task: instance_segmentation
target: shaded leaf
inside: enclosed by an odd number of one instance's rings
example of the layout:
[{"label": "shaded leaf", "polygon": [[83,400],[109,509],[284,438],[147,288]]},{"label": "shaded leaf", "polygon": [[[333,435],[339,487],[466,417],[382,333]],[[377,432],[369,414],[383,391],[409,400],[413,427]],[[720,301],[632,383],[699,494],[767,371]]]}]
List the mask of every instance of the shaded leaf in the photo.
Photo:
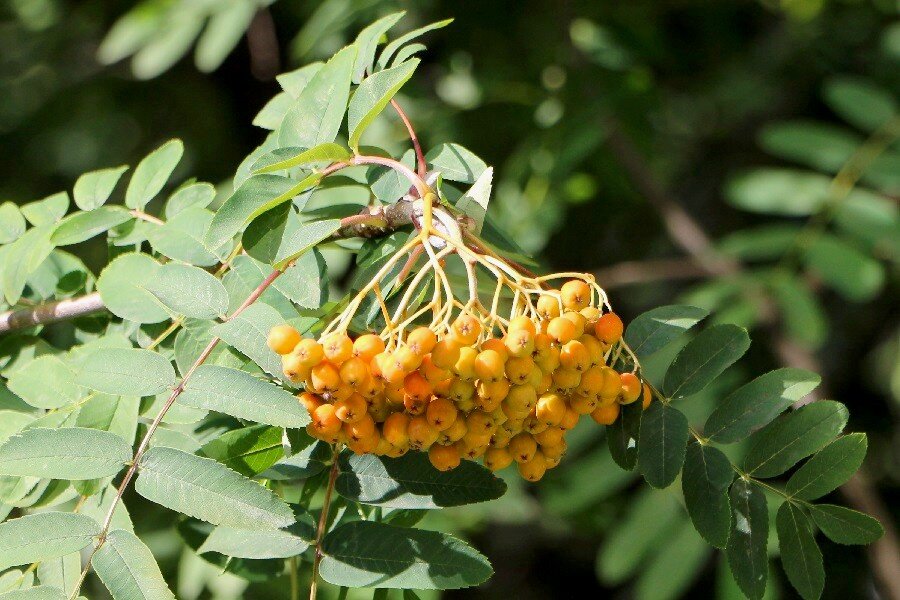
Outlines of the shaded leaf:
[{"label": "shaded leaf", "polygon": [[707,310],[696,307],[684,305],[670,305],[656,308],[641,314],[630,322],[625,332],[625,340],[640,359],[651,355],[666,346],[702,320],[709,314]]},{"label": "shaded leaf", "polygon": [[728,562],[735,580],[745,595],[752,600],[760,600],[765,592],[767,580],[767,569],[768,513],[765,495],[756,485],[738,477],[731,486],[730,497],[733,514],[732,519],[732,527],[726,551]]},{"label": "shaded leaf", "polygon": [[881,538],[884,533],[882,525],[875,519],[863,513],[840,506],[824,504],[810,505],[810,513],[815,523],[829,539],[840,544],[869,544]]},{"label": "shaded leaf", "polygon": [[492,188],[493,172],[493,168],[489,167],[479,176],[477,180],[467,192],[457,200],[455,207],[473,219],[474,223],[473,233],[480,234],[484,224],[486,216]]},{"label": "shaded leaf", "polygon": [[315,533],[310,524],[301,523],[286,529],[278,529],[255,531],[225,526],[217,526],[197,550],[198,554],[209,552],[216,552],[228,556],[252,559],[286,558],[300,555],[309,548]]},{"label": "shaded leaf", "polygon": [[252,477],[264,471],[285,455],[281,437],[284,431],[280,428],[259,425],[229,431],[207,442],[201,449],[203,454],[248,477]]},{"label": "shaded leaf", "polygon": [[856,433],[840,437],[815,454],[791,476],[786,485],[785,492],[793,497],[805,500],[814,500],[829,493],[847,481],[860,467],[865,457],[867,448],[867,441],[865,433]]},{"label": "shaded leaf", "polygon": [[408,32],[389,42],[382,51],[377,62],[379,69],[384,69],[389,65],[394,54],[402,47],[409,42],[431,31],[445,27],[453,22],[453,18],[447,19],[431,23]]},{"label": "shaded leaf", "polygon": [[820,597],[824,588],[825,576],[822,555],[816,543],[807,517],[795,506],[790,502],[784,502],[779,509],[776,518],[776,528],[778,535],[782,565],[790,582],[805,600],[815,600]]},{"label": "shaded leaf", "polygon": [[638,457],[638,440],[643,410],[640,404],[636,402],[621,406],[619,418],[613,424],[606,427],[607,442],[612,459],[623,469],[630,471],[636,466]]},{"label": "shaded leaf", "polygon": [[306,479],[323,471],[329,464],[332,458],[332,449],[322,441],[315,441],[291,456],[280,460],[260,475],[264,479],[279,480]]},{"label": "shaded leaf", "polygon": [[650,485],[657,488],[664,488],[671,484],[681,470],[684,463],[686,447],[689,437],[689,427],[687,419],[680,411],[662,402],[654,402],[645,410],[641,419],[638,449],[638,464],[641,472]]},{"label": "shaded leaf", "polygon": [[819,276],[833,289],[849,300],[862,302],[873,298],[883,286],[885,277],[884,268],[877,260],[841,239],[830,235],[819,235],[806,251],[804,258],[807,267]]},{"label": "shaded leaf", "polygon": [[731,527],[731,510],[728,491],[734,477],[734,473],[730,460],[716,448],[693,441],[687,446],[682,483],[682,487],[686,508],[695,528],[708,543],[721,549],[726,546]]},{"label": "shaded leaf", "polygon": [[671,398],[689,396],[702,390],[727,368],[741,357],[749,347],[750,340],[746,330],[735,325],[723,324],[706,329],[689,342],[678,354],[666,372],[662,390]]}]

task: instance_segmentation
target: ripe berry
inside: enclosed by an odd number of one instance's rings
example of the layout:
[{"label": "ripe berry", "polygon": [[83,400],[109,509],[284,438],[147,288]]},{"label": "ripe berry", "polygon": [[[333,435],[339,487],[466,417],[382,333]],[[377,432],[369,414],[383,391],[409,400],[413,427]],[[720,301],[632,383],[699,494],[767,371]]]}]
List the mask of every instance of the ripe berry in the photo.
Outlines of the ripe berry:
[{"label": "ripe berry", "polygon": [[335,391],[340,387],[341,381],[338,369],[332,364],[328,362],[321,362],[312,368],[310,374],[313,386],[316,390],[320,390],[324,392],[331,392]]},{"label": "ripe berry", "polygon": [[538,399],[535,409],[535,415],[539,421],[549,426],[555,426],[559,424],[565,416],[567,409],[567,405],[564,399],[560,396],[556,394],[545,394]]},{"label": "ripe berry", "polygon": [[589,285],[583,281],[579,280],[570,280],[563,285],[560,290],[560,294],[563,306],[567,309],[577,311],[589,306],[591,299],[591,289]]},{"label": "ripe berry", "polygon": [[505,365],[505,372],[508,379],[513,383],[522,384],[528,382],[531,376],[535,371],[535,367],[534,360],[528,355],[521,357],[514,357],[509,359]]},{"label": "ripe berry", "polygon": [[450,370],[456,363],[459,358],[461,345],[453,339],[443,339],[435,344],[431,352],[431,359],[434,365],[443,369]]},{"label": "ripe berry", "polygon": [[546,446],[555,446],[560,444],[564,438],[564,430],[556,427],[548,427],[548,428],[534,436],[537,443],[543,447]]},{"label": "ripe berry", "polygon": [[485,436],[489,437],[497,427],[496,423],[493,417],[489,414],[480,410],[476,410],[469,413],[466,418],[466,422],[469,434],[473,436]]},{"label": "ripe berry", "polygon": [[302,365],[311,368],[320,363],[324,358],[324,349],[319,343],[312,339],[301,339],[291,352],[298,357]]},{"label": "ripe berry", "polygon": [[536,309],[541,318],[548,321],[556,317],[560,316],[561,311],[559,301],[554,297],[547,295],[543,295],[538,298]]},{"label": "ripe berry", "polygon": [[505,468],[513,463],[513,458],[510,452],[505,448],[490,448],[485,451],[484,458],[484,466],[493,471],[497,471]]},{"label": "ripe berry", "polygon": [[439,471],[449,471],[459,466],[461,459],[460,447],[456,444],[444,446],[440,445],[432,445],[428,453],[431,464]]},{"label": "ripe berry", "polygon": [[356,393],[348,398],[334,403],[335,415],[342,421],[346,423],[354,423],[360,421],[367,415],[368,405],[364,399]]},{"label": "ripe berry", "polygon": [[431,397],[433,390],[432,386],[418,371],[414,371],[405,377],[403,385],[407,395],[421,401],[426,401]]},{"label": "ripe berry", "polygon": [[384,341],[378,335],[372,334],[364,334],[356,339],[353,343],[353,356],[357,357],[368,363],[377,355],[383,352],[385,348]]},{"label": "ripe berry", "polygon": [[560,368],[553,372],[553,384],[559,389],[565,391],[572,390],[578,387],[581,379],[581,375],[578,371]]},{"label": "ripe berry", "polygon": [[620,375],[621,387],[620,403],[625,404],[629,404],[635,401],[641,396],[642,390],[642,385],[638,377],[632,373],[623,373]]},{"label": "ripe berry", "polygon": [[426,411],[426,417],[429,423],[439,432],[448,428],[454,423],[457,418],[457,409],[451,401],[445,398],[434,397],[428,404]]},{"label": "ripe berry", "polygon": [[392,361],[395,366],[406,373],[409,373],[415,370],[421,365],[422,357],[416,353],[408,346],[401,346],[394,351],[392,355]]},{"label": "ripe berry", "polygon": [[504,341],[505,346],[512,357],[529,357],[534,350],[535,343],[534,339],[536,334],[526,329],[510,330]]},{"label": "ripe berry", "polygon": [[451,370],[461,379],[469,381],[476,379],[475,366],[475,362],[478,352],[470,346],[463,346],[459,351],[459,357]]},{"label": "ripe berry", "polygon": [[267,344],[269,348],[278,354],[285,355],[291,352],[301,339],[300,333],[294,328],[288,325],[284,324],[273,327],[269,332],[267,339]]},{"label": "ripe berry", "polygon": [[551,337],[559,343],[563,344],[576,338],[577,330],[575,323],[570,320],[563,317],[556,317],[551,320],[548,325],[547,332]]},{"label": "ripe berry", "polygon": [[475,344],[481,332],[481,325],[477,318],[470,315],[462,314],[454,321],[451,328],[452,334],[456,341],[465,346]]},{"label": "ripe berry", "polygon": [[344,400],[355,394],[354,389],[350,386],[342,382],[341,382],[335,390],[326,392],[324,396],[332,403],[340,400]]},{"label": "ripe berry", "polygon": [[570,408],[580,415],[590,414],[599,404],[599,398],[595,396],[579,396],[581,395],[570,398],[569,404]]},{"label": "ripe berry", "polygon": [[429,402],[429,398],[424,398],[414,397],[406,393],[403,400],[403,406],[407,413],[411,415],[421,415],[425,413]]},{"label": "ripe berry", "polygon": [[352,357],[343,363],[340,367],[339,372],[341,380],[352,388],[357,389],[364,388],[370,378],[369,370],[365,361],[358,357]]},{"label": "ripe berry", "polygon": [[504,363],[508,360],[510,353],[503,340],[496,338],[490,338],[481,343],[481,350],[491,350],[496,352]]},{"label": "ripe berry", "polygon": [[621,380],[618,373],[610,367],[601,367],[604,374],[604,381],[600,393],[601,397],[606,398],[614,398],[618,396],[621,390]]},{"label": "ripe berry", "polygon": [[[517,413],[523,412],[527,415],[536,406],[538,398],[535,389],[529,385],[513,385],[504,400],[504,404]],[[507,416],[510,416],[507,411]]]},{"label": "ripe berry", "polygon": [[642,409],[647,409],[652,401],[652,392],[649,386],[645,383],[643,386],[642,401]]},{"label": "ripe berry", "polygon": [[537,450],[537,444],[534,437],[526,433],[520,433],[511,439],[508,446],[508,450],[516,462],[523,463],[530,461],[534,457]]},{"label": "ripe berry", "polygon": [[291,381],[295,383],[298,383],[307,378],[310,372],[310,368],[304,365],[299,357],[295,354],[292,353],[282,356],[282,369],[285,376]]},{"label": "ripe berry", "polygon": [[448,393],[450,398],[457,402],[465,401],[471,399],[475,393],[475,387],[472,382],[457,378],[453,378],[451,382]]},{"label": "ripe berry", "polygon": [[406,341],[407,346],[417,355],[422,356],[432,351],[437,342],[436,334],[430,329],[426,327],[418,327],[409,334]]},{"label": "ripe berry", "polygon": [[324,403],[324,400],[318,395],[308,392],[302,392],[297,396],[299,401],[306,409],[311,416],[316,409]]},{"label": "ripe berry", "polygon": [[586,347],[579,340],[573,340],[564,344],[560,351],[560,363],[563,368],[578,371],[584,371],[589,368],[591,362],[589,353]]},{"label": "ripe berry", "polygon": [[595,325],[595,334],[598,339],[608,344],[612,344],[618,341],[621,337],[624,330],[624,326],[620,318],[614,313],[610,312],[603,315],[598,319]]},{"label": "ripe berry", "polygon": [[438,440],[439,433],[429,422],[425,416],[420,415],[410,419],[407,430],[408,432],[410,446],[417,449],[427,449]]},{"label": "ripe berry", "polygon": [[562,318],[569,320],[576,326],[576,332],[573,338],[576,339],[584,334],[585,329],[587,322],[580,312],[566,310],[562,315]]},{"label": "ripe berry", "polygon": [[565,430],[570,430],[574,428],[577,424],[579,420],[580,416],[575,410],[570,407],[567,410],[565,415],[559,425],[559,427]]},{"label": "ripe berry", "polygon": [[591,366],[599,365],[603,363],[603,359],[604,349],[603,344],[592,335],[586,333],[579,337],[578,341],[584,345],[588,352]]},{"label": "ripe berry", "polygon": [[473,365],[475,373],[480,380],[487,381],[495,381],[501,379],[504,375],[504,361],[502,356],[494,350],[482,350],[475,358]]},{"label": "ripe berry", "polygon": [[476,387],[477,398],[476,403],[483,410],[487,412],[491,412],[498,408],[503,399],[508,395],[510,388],[509,382],[503,379],[492,381],[479,381]]},{"label": "ripe berry", "polygon": [[396,447],[403,446],[408,443],[409,439],[407,430],[410,420],[406,414],[398,412],[390,415],[385,419],[382,428],[382,434],[386,440]]},{"label": "ripe berry", "polygon": [[551,445],[541,446],[539,451],[543,453],[545,459],[559,459],[564,455],[567,450],[567,444],[564,438],[559,443]]},{"label": "ripe berry", "polygon": [[444,429],[440,432],[441,436],[440,437],[448,442],[455,442],[461,440],[465,436],[468,431],[465,418],[460,417],[457,413],[457,417],[453,421],[450,426]]},{"label": "ripe berry", "polygon": [[588,306],[580,310],[580,314],[584,317],[589,325],[593,325],[598,320],[601,315],[601,311],[597,308],[592,306]]},{"label": "ripe berry", "polygon": [[419,371],[426,380],[433,385],[446,380],[450,378],[450,371],[439,367],[435,365],[430,354],[423,357],[422,363],[419,368]]},{"label": "ripe berry", "polygon": [[611,403],[611,404],[599,406],[591,413],[591,418],[597,423],[601,425],[610,425],[614,423],[620,412],[620,405],[617,403]]},{"label": "ripe berry", "polygon": [[372,453],[374,452],[380,443],[381,437],[376,428],[370,435],[361,437],[355,437],[348,440],[347,445],[355,454],[360,455]]},{"label": "ripe berry", "polygon": [[523,463],[519,463],[518,468],[520,475],[525,479],[532,482],[539,481],[544,475],[547,469],[546,462],[542,452],[537,451],[534,456],[530,461]]},{"label": "ripe berry", "polygon": [[335,434],[341,429],[342,423],[335,413],[335,407],[330,404],[323,404],[314,411],[312,418],[312,424],[317,434],[326,436]]}]

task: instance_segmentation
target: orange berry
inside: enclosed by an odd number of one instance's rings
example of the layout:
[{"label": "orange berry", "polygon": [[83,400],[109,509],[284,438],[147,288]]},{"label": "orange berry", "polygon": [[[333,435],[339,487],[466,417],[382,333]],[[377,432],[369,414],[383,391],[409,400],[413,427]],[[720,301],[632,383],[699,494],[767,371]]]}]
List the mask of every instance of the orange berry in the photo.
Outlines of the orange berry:
[{"label": "orange berry", "polygon": [[386,418],[382,427],[382,434],[385,439],[395,447],[403,446],[407,444],[409,440],[408,431],[407,431],[410,420],[406,414],[397,412],[399,413],[393,413]]},{"label": "orange berry", "polygon": [[505,365],[505,372],[508,379],[512,382],[518,384],[523,384],[529,381],[531,376],[536,370],[534,359],[527,355],[522,357],[514,357],[509,359]]},{"label": "orange berry", "polygon": [[301,392],[297,397],[299,401],[306,409],[311,416],[318,407],[325,403],[321,396],[308,392]]},{"label": "orange berry", "polygon": [[560,294],[563,306],[568,309],[577,311],[587,307],[590,303],[592,294],[590,286],[586,282],[579,280],[570,280],[563,285],[560,290]]},{"label": "orange berry", "polygon": [[458,412],[452,401],[445,398],[439,398],[435,397],[429,402],[426,411],[426,417],[429,423],[439,432],[448,428],[456,421]]},{"label": "orange berry", "polygon": [[492,350],[498,353],[504,363],[509,359],[509,351],[504,342],[504,340],[496,338],[490,338],[481,343],[481,351],[488,350]]},{"label": "orange berry", "polygon": [[267,344],[269,348],[278,354],[283,355],[290,353],[303,337],[299,333],[294,327],[284,324],[271,328],[267,337]]},{"label": "orange berry", "polygon": [[571,398],[569,402],[570,408],[580,415],[590,414],[599,404],[600,400],[595,396],[577,396]]},{"label": "orange berry", "polygon": [[292,353],[298,357],[302,365],[311,368],[320,363],[324,358],[324,350],[320,343],[308,338],[300,340],[293,350]]},{"label": "orange berry", "polygon": [[559,427],[564,430],[570,430],[574,428],[577,424],[579,420],[581,415],[573,409],[570,406],[567,410],[565,415],[562,420],[559,424]]},{"label": "orange berry", "polygon": [[531,482],[539,481],[544,475],[546,473],[547,467],[546,461],[542,452],[541,451],[537,451],[532,459],[527,462],[519,463],[518,468],[520,475],[525,479]]},{"label": "orange berry", "polygon": [[310,376],[315,389],[330,392],[336,391],[340,387],[341,381],[338,369],[332,364],[328,362],[322,362],[311,368]]},{"label": "orange berry", "polygon": [[375,422],[368,413],[364,413],[362,418],[354,422],[345,422],[343,425],[343,431],[348,436],[348,441],[359,441],[371,438],[378,428]]},{"label": "orange berry", "polygon": [[543,320],[550,320],[556,317],[560,316],[561,312],[560,308],[560,304],[558,300],[552,296],[546,295],[541,295],[537,301],[537,311]]},{"label": "orange berry", "polygon": [[435,344],[431,352],[431,359],[433,364],[439,368],[449,370],[453,368],[459,358],[461,345],[457,341],[450,339],[443,339]]},{"label": "orange berry", "polygon": [[593,366],[602,364],[604,360],[603,358],[604,348],[603,344],[592,335],[586,333],[578,338],[578,341],[584,345],[588,352],[590,361],[590,366]]},{"label": "orange berry", "polygon": [[580,313],[585,319],[589,325],[593,325],[597,321],[601,315],[601,310],[593,306],[589,306],[584,308],[579,311]]},{"label": "orange berry", "polygon": [[375,378],[371,376],[366,379],[364,383],[357,387],[357,392],[364,397],[368,399],[375,398],[383,393],[383,383]]},{"label": "orange berry", "polygon": [[535,409],[535,415],[538,420],[550,426],[555,426],[559,424],[565,416],[567,409],[567,405],[564,399],[560,396],[556,394],[545,394],[538,399]]},{"label": "orange berry", "polygon": [[635,401],[641,396],[642,390],[642,385],[640,380],[634,373],[620,373],[621,390],[620,401],[623,404],[629,404]]},{"label": "orange berry", "polygon": [[523,418],[535,408],[538,398],[535,389],[528,385],[514,385],[510,389],[503,401],[504,411],[507,417],[513,418],[513,415],[519,415]]},{"label": "orange berry", "polygon": [[532,435],[525,433],[519,433],[510,440],[508,447],[510,453],[516,462],[523,463],[530,461],[534,456],[537,449],[537,443]]},{"label": "orange berry", "polygon": [[360,421],[367,415],[368,405],[364,399],[356,393],[348,398],[334,402],[335,411],[335,415],[342,421],[346,423],[354,423]]},{"label": "orange berry", "polygon": [[333,402],[349,398],[355,394],[354,388],[342,382],[341,382],[336,390],[325,392],[325,395],[329,401]]},{"label": "orange berry", "polygon": [[646,383],[643,385],[642,402],[642,409],[647,409],[652,401],[652,391],[650,387]]},{"label": "orange berry", "polygon": [[558,389],[566,391],[576,389],[580,383],[581,375],[578,371],[567,369],[558,369],[552,374],[553,383]]},{"label": "orange berry", "polygon": [[617,403],[610,403],[612,404],[598,406],[591,414],[591,418],[597,423],[601,425],[612,425],[616,420],[620,412],[620,405]]},{"label": "orange berry", "polygon": [[420,415],[410,419],[407,430],[408,432],[410,446],[420,450],[428,448],[438,440],[439,433],[429,422],[425,416]]},{"label": "orange berry", "polygon": [[490,436],[496,429],[497,425],[495,420],[491,414],[479,410],[475,410],[468,414],[466,418],[466,422],[469,434],[473,436]]},{"label": "orange berry", "polygon": [[534,436],[538,444],[542,446],[554,446],[558,445],[563,441],[565,432],[561,429],[556,427],[548,427],[548,428]]},{"label": "orange berry", "polygon": [[404,396],[403,403],[404,408],[409,415],[421,415],[425,413],[429,402],[429,398],[420,398],[407,395]]},{"label": "orange berry", "polygon": [[495,381],[501,379],[504,374],[504,361],[502,356],[494,350],[483,350],[476,355],[473,365],[474,371],[478,378],[484,381]]},{"label": "orange berry", "polygon": [[402,383],[396,386],[390,385],[385,385],[382,390],[382,393],[387,402],[396,408],[404,404],[406,395]]},{"label": "orange berry", "polygon": [[475,385],[470,381],[455,378],[451,381],[448,393],[450,398],[458,402],[469,400],[475,395]]},{"label": "orange berry", "polygon": [[356,339],[353,343],[353,356],[360,358],[365,362],[371,362],[374,357],[384,351],[385,347],[384,341],[377,334],[364,334]]},{"label": "orange berry", "polygon": [[545,459],[556,459],[557,461],[564,455],[567,450],[567,444],[564,438],[558,444],[542,446],[539,451],[543,453]]},{"label": "orange berry", "polygon": [[579,340],[571,340],[563,345],[560,351],[560,363],[563,368],[578,371],[584,371],[590,367],[590,355],[586,347]]},{"label": "orange berry", "polygon": [[607,399],[617,397],[621,391],[622,383],[618,373],[610,367],[600,367],[603,372],[604,381],[600,392],[600,396]]},{"label": "orange berry", "polygon": [[394,351],[392,355],[392,363],[398,368],[404,371],[405,373],[409,373],[417,369],[420,365],[422,361],[422,357],[414,352],[412,349],[407,346],[401,346]]},{"label": "orange berry", "polygon": [[404,456],[410,449],[408,445],[404,445],[402,446],[393,446],[385,455],[392,458],[398,458]]},{"label": "orange berry", "polygon": [[547,332],[552,338],[561,344],[563,344],[576,338],[577,336],[577,327],[571,320],[563,317],[556,317],[551,320],[548,325]]},{"label": "orange berry", "polygon": [[587,397],[598,397],[606,381],[604,372],[602,368],[598,366],[593,366],[582,373],[580,383],[576,390],[579,395]]},{"label": "orange berry", "polygon": [[317,434],[322,435],[331,435],[336,433],[341,429],[342,423],[335,413],[335,407],[330,404],[321,404],[314,412],[312,416],[312,424]]},{"label": "orange berry", "polygon": [[529,332],[533,337],[537,332],[536,324],[528,317],[524,315],[521,315],[510,320],[507,330],[509,332],[524,330]]},{"label": "orange berry", "polygon": [[566,310],[563,314],[562,318],[569,320],[576,326],[576,332],[572,339],[576,339],[584,334],[585,329],[587,322],[580,312]]},{"label": "orange berry", "polygon": [[508,381],[503,379],[492,381],[480,381],[476,388],[479,406],[484,410],[489,412],[496,409],[508,394],[510,390],[510,386]]},{"label": "orange berry", "polygon": [[457,415],[449,427],[446,428],[441,431],[439,441],[450,443],[462,440],[468,431],[465,418],[462,418]]},{"label": "orange berry", "polygon": [[347,335],[342,333],[334,333],[325,338],[322,342],[322,346],[326,358],[335,365],[339,365],[353,356],[353,343]]},{"label": "orange berry", "polygon": [[535,339],[536,334],[529,330],[525,329],[510,330],[504,341],[505,345],[510,355],[514,357],[523,357],[530,356],[534,350],[535,344]]},{"label": "orange berry", "polygon": [[421,401],[427,400],[431,397],[433,390],[432,386],[418,371],[414,371],[405,377],[403,385],[407,395]]},{"label": "orange berry", "polygon": [[419,371],[426,380],[433,385],[450,378],[450,374],[449,370],[438,367],[433,362],[431,355],[427,355],[423,357],[422,363],[419,368]]},{"label": "orange berry", "polygon": [[348,440],[347,445],[355,454],[360,455],[374,453],[378,447],[381,440],[381,436],[376,428],[370,435],[362,437],[353,438]]},{"label": "orange berry", "polygon": [[476,378],[475,367],[475,363],[478,352],[470,346],[463,346],[459,351],[459,355],[458,359],[451,370],[461,379],[466,380],[473,380]]},{"label": "orange berry", "polygon": [[459,466],[461,459],[461,455],[460,448],[455,444],[445,446],[439,445],[432,445],[429,450],[428,455],[431,463],[438,471],[449,471]]},{"label": "orange berry", "polygon": [[614,313],[610,312],[603,315],[597,320],[594,330],[597,338],[602,341],[608,344],[612,344],[618,341],[621,337],[624,330],[624,326],[622,320]]},{"label": "orange berry", "polygon": [[481,324],[475,317],[465,314],[460,314],[451,326],[452,336],[462,345],[472,345],[476,343],[481,332]]},{"label": "orange berry", "polygon": [[486,449],[484,456],[484,466],[493,471],[497,471],[505,468],[513,463],[513,458],[510,452],[505,448],[495,448]]},{"label": "orange berry", "polygon": [[418,327],[411,332],[407,337],[406,342],[407,346],[417,355],[422,356],[431,352],[437,342],[436,334],[430,329],[426,327]]},{"label": "orange berry", "polygon": [[364,360],[358,357],[352,357],[344,362],[340,367],[339,371],[341,380],[352,388],[357,389],[364,388],[368,382],[370,378],[369,370]]},{"label": "orange berry", "polygon": [[304,365],[301,360],[296,354],[291,353],[281,356],[282,370],[285,376],[294,383],[298,383],[307,378],[310,372],[310,368]]}]

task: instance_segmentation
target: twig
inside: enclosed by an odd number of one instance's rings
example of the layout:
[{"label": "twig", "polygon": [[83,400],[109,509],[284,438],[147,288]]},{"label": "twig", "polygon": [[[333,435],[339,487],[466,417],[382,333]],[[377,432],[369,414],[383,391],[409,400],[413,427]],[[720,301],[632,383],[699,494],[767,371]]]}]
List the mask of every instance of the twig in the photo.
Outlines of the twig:
[{"label": "twig", "polygon": [[163,225],[166,223],[159,218],[137,209],[130,210],[131,215],[137,219],[141,220],[158,225]]},{"label": "twig", "polygon": [[391,99],[390,103],[396,111],[406,127],[413,145],[417,161],[417,173],[420,178],[425,179],[427,171],[427,166],[422,148],[417,135],[408,117],[395,99]]},{"label": "twig", "polygon": [[336,443],[332,458],[332,464],[326,489],[318,525],[315,543],[315,553],[313,562],[312,575],[310,589],[310,600],[316,600],[319,567],[322,555],[322,542],[326,533],[328,524],[328,517],[332,495],[338,473],[340,445]]},{"label": "twig", "polygon": [[94,292],[79,297],[61,300],[39,305],[32,308],[24,308],[0,313],[0,334],[41,324],[46,324],[87,315],[105,310],[105,306],[98,292]]}]

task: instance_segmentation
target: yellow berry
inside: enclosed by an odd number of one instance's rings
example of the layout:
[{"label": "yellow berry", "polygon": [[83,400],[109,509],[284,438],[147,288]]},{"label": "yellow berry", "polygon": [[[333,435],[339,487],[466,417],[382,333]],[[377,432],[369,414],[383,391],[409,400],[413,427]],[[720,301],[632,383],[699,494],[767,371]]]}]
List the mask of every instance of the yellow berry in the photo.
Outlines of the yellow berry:
[{"label": "yellow berry", "polygon": [[301,339],[300,333],[293,327],[284,324],[273,327],[269,332],[267,339],[267,344],[269,348],[278,354],[285,355],[291,352]]}]

